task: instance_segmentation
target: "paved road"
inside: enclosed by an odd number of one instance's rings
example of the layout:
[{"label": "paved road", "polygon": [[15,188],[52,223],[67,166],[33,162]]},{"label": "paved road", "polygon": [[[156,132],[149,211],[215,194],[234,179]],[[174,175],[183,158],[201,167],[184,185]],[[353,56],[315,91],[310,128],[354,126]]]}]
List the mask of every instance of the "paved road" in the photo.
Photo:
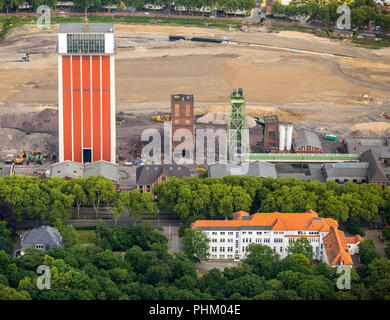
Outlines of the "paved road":
[{"label": "paved road", "polygon": [[261,8],[253,8],[251,12],[251,16],[245,19],[246,21],[253,22],[260,22],[260,18],[262,17],[261,14]]},{"label": "paved road", "polygon": [[168,227],[167,225],[163,226],[163,230],[162,232],[168,239],[169,252],[174,253],[174,252],[178,252],[182,250],[182,244],[181,239],[179,236],[179,226],[175,226],[170,223],[167,220],[168,224]]}]

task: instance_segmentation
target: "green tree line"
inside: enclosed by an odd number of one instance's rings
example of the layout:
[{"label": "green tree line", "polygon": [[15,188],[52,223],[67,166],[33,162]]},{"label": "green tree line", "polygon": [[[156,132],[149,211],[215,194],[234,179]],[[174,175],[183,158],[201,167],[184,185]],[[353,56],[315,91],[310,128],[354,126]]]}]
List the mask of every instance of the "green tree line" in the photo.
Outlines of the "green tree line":
[{"label": "green tree line", "polygon": [[[308,17],[312,21],[321,21],[328,25],[335,23],[340,15],[337,11],[338,6],[342,5],[343,1],[335,1],[324,3],[320,3],[310,0],[312,1],[291,2],[287,5],[283,5],[279,2],[275,2],[272,6],[272,14],[276,16],[286,16],[292,18],[298,15]],[[385,14],[385,9],[383,8],[378,12],[376,9],[377,6],[374,0],[356,0],[348,5],[351,10],[351,23],[356,26],[360,27],[367,24],[371,21],[380,26],[385,30],[390,30],[390,16]]]},{"label": "green tree line", "polygon": [[[192,12],[203,7],[211,8],[213,10],[221,10],[225,12],[234,12],[238,10],[245,11],[250,10],[257,5],[256,0],[178,0],[174,2],[177,8],[184,7],[185,11]],[[105,6],[112,5],[122,6],[124,5],[135,8],[139,10],[144,10],[144,5],[152,5],[158,7],[164,6],[169,9],[171,5],[172,1],[168,0],[123,0],[125,1],[117,0],[74,0],[73,3],[75,9],[83,12],[92,11],[101,11]],[[7,12],[13,9],[17,9],[17,7],[25,2],[27,2],[30,7],[31,11],[35,12],[40,5],[46,5],[51,8],[55,8],[58,1],[56,0],[0,0],[0,9],[3,8]]]},{"label": "green tree line", "polygon": [[71,217],[74,208],[79,218],[80,206],[87,206],[91,207],[95,210],[96,218],[99,218],[99,210],[104,209],[109,212],[111,208],[115,223],[127,208],[133,218],[139,219],[142,213],[146,213],[157,214],[157,207],[152,193],[141,193],[137,190],[133,190],[129,192],[117,192],[112,181],[101,176],[91,176],[87,178],[78,178],[67,180],[62,178],[54,177],[43,179],[37,177],[15,176],[6,177],[0,178],[0,201],[8,202],[12,208],[16,218],[20,221],[24,218],[36,219],[38,225],[40,221],[53,225],[57,218],[64,223]]},{"label": "green tree line", "polygon": [[[167,240],[164,236],[157,234],[149,224],[124,227],[105,227],[102,223],[96,233],[96,244],[92,244],[88,247],[74,246],[70,248],[62,248],[56,247],[46,252],[31,248],[21,257],[13,258],[0,249],[0,300],[139,300],[169,300],[181,299],[196,300],[224,299],[279,300],[383,300],[390,298],[390,260],[378,256],[372,241],[364,240],[359,247],[362,255],[361,263],[357,268],[351,269],[351,288],[343,291],[336,286],[339,275],[334,268],[323,262],[315,263],[310,259],[311,253],[304,238],[301,244],[295,246],[291,245],[288,256],[282,259],[270,246],[251,244],[246,257],[239,265],[221,270],[215,268],[201,275],[197,271],[194,263],[183,253],[172,254],[168,252]],[[36,284],[38,276],[35,271],[39,265],[48,265],[51,271],[51,290],[39,290]],[[121,252],[113,251],[107,245],[121,250]]]},{"label": "green tree line", "polygon": [[349,182],[342,186],[334,182],[303,181],[295,178],[265,179],[256,177],[228,176],[223,178],[211,179],[188,178],[178,179],[173,177],[155,186],[153,190],[158,199],[158,207],[167,209],[176,214],[182,219],[196,219],[196,217],[210,218],[219,217],[232,218],[232,213],[241,210],[252,213],[259,212],[304,212],[311,209],[318,212],[320,216],[333,218],[339,221],[347,221],[353,217],[369,222],[376,221],[381,218],[388,220],[390,216],[390,190],[388,186],[384,191],[380,186],[373,184],[356,184]]}]

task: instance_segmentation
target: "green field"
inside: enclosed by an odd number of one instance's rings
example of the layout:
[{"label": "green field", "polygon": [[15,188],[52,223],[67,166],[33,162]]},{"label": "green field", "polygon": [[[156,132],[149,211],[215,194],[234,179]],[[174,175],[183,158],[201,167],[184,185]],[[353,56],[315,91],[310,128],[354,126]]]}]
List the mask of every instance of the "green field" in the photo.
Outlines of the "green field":
[{"label": "green field", "polygon": [[95,231],[93,230],[77,230],[76,228],[77,234],[78,232],[79,244],[85,244],[93,242],[95,238]]}]

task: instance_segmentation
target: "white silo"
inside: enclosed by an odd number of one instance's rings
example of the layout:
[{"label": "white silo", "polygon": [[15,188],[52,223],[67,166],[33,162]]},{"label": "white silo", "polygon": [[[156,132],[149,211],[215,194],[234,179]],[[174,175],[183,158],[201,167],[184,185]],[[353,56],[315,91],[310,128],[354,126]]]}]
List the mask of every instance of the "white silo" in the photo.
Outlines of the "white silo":
[{"label": "white silo", "polygon": [[287,125],[286,128],[285,138],[286,138],[285,142],[286,148],[287,151],[291,151],[292,143],[292,137],[293,129],[293,125]]},{"label": "white silo", "polygon": [[280,124],[278,129],[279,131],[279,151],[284,151],[285,149],[286,133],[286,129],[284,125]]}]

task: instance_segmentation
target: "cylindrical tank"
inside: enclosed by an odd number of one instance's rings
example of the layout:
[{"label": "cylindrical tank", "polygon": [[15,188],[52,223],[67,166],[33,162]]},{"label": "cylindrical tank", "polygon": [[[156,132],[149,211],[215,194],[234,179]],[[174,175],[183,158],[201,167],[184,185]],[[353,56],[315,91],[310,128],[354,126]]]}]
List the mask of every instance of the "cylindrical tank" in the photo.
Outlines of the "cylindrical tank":
[{"label": "cylindrical tank", "polygon": [[287,125],[286,128],[286,135],[285,133],[286,138],[285,142],[286,148],[287,151],[291,151],[292,143],[292,137],[293,129],[293,125]]},{"label": "cylindrical tank", "polygon": [[279,131],[279,151],[284,151],[285,149],[285,142],[286,138],[285,131],[285,126],[281,124],[280,124],[278,129]]}]

